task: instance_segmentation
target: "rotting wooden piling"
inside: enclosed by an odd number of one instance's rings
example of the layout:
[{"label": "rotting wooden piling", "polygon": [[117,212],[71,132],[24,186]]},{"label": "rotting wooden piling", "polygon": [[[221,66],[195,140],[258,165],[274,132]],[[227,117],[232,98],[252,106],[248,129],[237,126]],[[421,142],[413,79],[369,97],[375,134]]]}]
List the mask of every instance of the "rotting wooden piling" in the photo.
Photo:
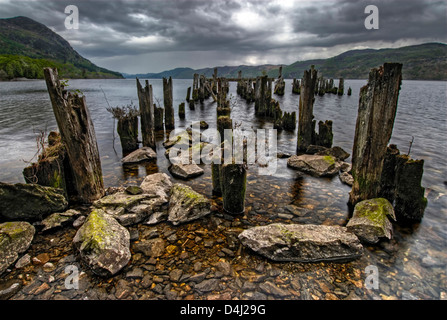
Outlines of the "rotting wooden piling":
[{"label": "rotting wooden piling", "polygon": [[166,130],[170,130],[175,128],[175,120],[174,116],[173,99],[173,94],[172,79],[170,76],[169,79],[163,78],[163,95],[164,99],[165,119],[165,128]]},{"label": "rotting wooden piling", "polygon": [[53,110],[61,136],[61,140],[65,146],[67,153],[69,169],[71,173],[71,180],[66,180],[67,188],[74,191],[73,196],[79,201],[85,203],[91,203],[104,195],[104,188],[101,165],[97,142],[93,123],[86,102],[85,96],[74,93],[67,92],[59,79],[58,73],[56,68],[44,68],[44,75]]},{"label": "rotting wooden piling", "polygon": [[316,87],[317,79],[317,70],[312,66],[310,70],[305,70],[303,76],[301,83],[300,95],[299,104],[298,127],[297,148],[297,152],[304,152],[307,150],[308,146],[312,144],[312,138],[314,134],[314,125],[312,125],[313,119],[314,118],[313,114],[314,92]]},{"label": "rotting wooden piling", "polygon": [[386,63],[378,68],[370,69],[368,84],[361,88],[352,155],[352,174],[354,181],[350,195],[350,203],[353,205],[362,200],[376,198],[380,192],[382,170],[388,143],[391,137],[395,119],[398,99],[402,78],[402,64],[398,63]]},{"label": "rotting wooden piling", "polygon": [[149,84],[148,80],[145,81],[145,87],[143,88],[140,83],[138,77],[136,80],[140,114],[141,121],[142,143],[144,147],[150,147],[154,149],[156,148],[155,135],[154,131],[155,123],[154,109],[153,96],[152,85]]}]

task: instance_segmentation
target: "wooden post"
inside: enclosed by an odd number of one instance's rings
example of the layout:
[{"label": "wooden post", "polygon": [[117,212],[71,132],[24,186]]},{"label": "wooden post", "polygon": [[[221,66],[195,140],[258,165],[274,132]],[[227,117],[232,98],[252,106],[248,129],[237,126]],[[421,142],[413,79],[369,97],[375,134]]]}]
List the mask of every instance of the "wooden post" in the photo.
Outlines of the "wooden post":
[{"label": "wooden post", "polygon": [[139,148],[138,137],[138,118],[135,114],[131,116],[125,117],[118,119],[117,129],[120,139],[122,148],[123,156],[125,156],[131,152]]},{"label": "wooden post", "polygon": [[185,103],[183,102],[181,103],[180,104],[178,108],[178,114],[180,119],[185,119]]},{"label": "wooden post", "polygon": [[247,172],[245,164],[232,164],[222,164],[220,170],[220,175],[221,189],[223,201],[223,207],[225,211],[231,214],[240,214],[244,212],[245,206],[246,182]]},{"label": "wooden post", "polygon": [[228,116],[219,116],[217,120],[217,128],[219,133],[221,137],[221,142],[225,141],[224,140],[225,134],[224,136],[225,130],[226,129],[232,129],[232,119]]},{"label": "wooden post", "polygon": [[172,79],[170,76],[169,79],[163,78],[163,94],[164,98],[165,120],[165,128],[166,130],[170,130],[175,128],[174,112],[173,103],[173,96]]},{"label": "wooden post", "polygon": [[38,158],[38,162],[31,165],[23,169],[23,175],[26,183],[31,183],[57,188],[63,189],[68,200],[68,194],[65,180],[66,180],[65,174],[66,152],[65,148],[61,140],[60,134],[56,132],[50,132],[48,139],[48,146],[44,149],[42,151]]},{"label": "wooden post", "polygon": [[314,143],[315,145],[322,146],[327,148],[331,148],[332,146],[333,141],[332,122],[331,120],[326,120],[325,122],[321,121],[320,120],[318,124],[319,130],[316,141]]},{"label": "wooden post", "polygon": [[195,73],[193,76],[193,81],[192,96],[192,100],[197,101],[199,100],[199,94],[198,90],[199,80],[199,74]]},{"label": "wooden post", "polygon": [[154,105],[154,129],[157,130],[163,130],[164,126],[163,124],[164,114],[164,110],[162,107],[158,107]]},{"label": "wooden post", "polygon": [[338,93],[339,97],[340,96],[344,94],[344,80],[345,79],[341,78],[339,80]]},{"label": "wooden post", "polygon": [[139,106],[141,121],[142,143],[144,147],[156,148],[154,129],[154,109],[152,87],[146,79],[145,83],[145,87],[143,89],[138,78],[136,79],[137,85],[137,90],[139,102]]},{"label": "wooden post", "polygon": [[351,86],[350,88],[349,86],[347,93],[348,96],[351,96],[352,92]]},{"label": "wooden post", "polygon": [[397,219],[403,221],[420,221],[424,214],[425,209],[427,205],[427,200],[424,196],[425,190],[421,185],[421,179],[422,181],[424,160],[413,160],[407,155],[397,155],[395,185],[395,205],[394,207]]},{"label": "wooden post", "polygon": [[300,80],[299,80],[295,78],[294,77],[292,84],[292,93],[296,94],[300,94]]},{"label": "wooden post", "polygon": [[191,89],[191,87],[188,87],[187,91],[186,100],[188,103],[190,101]]},{"label": "wooden post", "polygon": [[314,129],[312,124],[313,118],[314,88],[315,90],[317,79],[317,70],[312,66],[310,70],[305,70],[301,84],[299,104],[298,125],[297,150],[297,153],[306,151],[308,146],[312,144],[312,137],[314,134]]},{"label": "wooden post", "polygon": [[56,68],[44,68],[44,75],[53,109],[58,126],[62,142],[65,146],[72,179],[66,181],[67,187],[75,192],[77,200],[86,203],[91,203],[104,195],[104,189],[101,165],[94,127],[86,103],[85,96],[80,96],[77,94],[68,93],[61,84],[59,80],[58,73]]},{"label": "wooden post", "polygon": [[385,154],[387,149],[387,145],[391,137],[395,119],[398,99],[402,77],[402,64],[396,63],[386,63],[379,68],[371,69],[369,76],[368,84],[360,89],[360,95],[358,113],[355,132],[352,156],[352,174],[354,181],[350,195],[350,203],[354,205],[359,201],[378,197],[380,190],[380,182]]}]

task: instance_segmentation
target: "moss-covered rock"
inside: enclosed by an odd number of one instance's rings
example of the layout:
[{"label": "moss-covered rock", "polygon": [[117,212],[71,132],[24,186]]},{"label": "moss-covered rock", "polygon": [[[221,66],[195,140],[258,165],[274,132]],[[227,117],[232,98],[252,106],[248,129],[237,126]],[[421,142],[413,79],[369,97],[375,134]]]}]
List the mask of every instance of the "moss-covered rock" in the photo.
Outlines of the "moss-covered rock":
[{"label": "moss-covered rock", "polygon": [[0,274],[2,274],[10,265],[16,261],[19,256],[19,254],[27,250],[31,243],[33,239],[35,233],[35,229],[32,225],[27,222],[6,222],[0,224]]},{"label": "moss-covered rock", "polygon": [[347,225],[348,230],[354,233],[362,240],[371,243],[377,243],[381,237],[385,237],[391,240],[393,231],[392,225],[388,218],[389,217],[396,220],[392,204],[385,198],[376,198],[362,201],[356,204],[353,215]]},{"label": "moss-covered rock", "polygon": [[174,184],[171,190],[171,195],[168,212],[168,220],[175,225],[197,219],[210,213],[210,203],[206,197],[196,192],[190,187],[183,184]]},{"label": "moss-covered rock", "polygon": [[291,168],[316,176],[332,176],[339,172],[341,166],[341,162],[337,160],[337,159],[330,155],[311,155],[305,154],[299,156],[295,155],[289,158],[287,164]]},{"label": "moss-covered rock", "polygon": [[62,227],[67,224],[73,221],[77,217],[81,214],[80,212],[76,210],[71,209],[61,213],[54,213],[50,215],[41,221],[41,222],[44,227],[41,231],[46,231]]},{"label": "moss-covered rock", "polygon": [[7,220],[40,220],[42,217],[51,213],[64,211],[68,205],[68,203],[64,195],[64,190],[55,188],[42,186],[35,184],[21,184],[23,183],[11,184],[0,182],[0,218]]},{"label": "moss-covered rock", "polygon": [[73,244],[78,251],[82,260],[91,268],[93,272],[101,276],[111,276],[115,274],[123,268],[129,262],[131,255],[129,248],[130,244],[130,236],[128,230],[122,226],[111,216],[100,209],[94,209],[90,214],[85,222],[76,234],[73,240]]}]

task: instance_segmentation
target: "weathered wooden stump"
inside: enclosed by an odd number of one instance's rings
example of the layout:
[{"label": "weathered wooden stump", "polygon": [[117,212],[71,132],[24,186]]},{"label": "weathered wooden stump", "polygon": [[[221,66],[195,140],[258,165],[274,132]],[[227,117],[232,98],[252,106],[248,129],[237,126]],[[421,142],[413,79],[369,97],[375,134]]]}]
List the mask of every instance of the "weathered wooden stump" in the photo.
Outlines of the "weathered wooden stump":
[{"label": "weathered wooden stump", "polygon": [[48,139],[48,146],[44,148],[38,158],[37,163],[32,163],[29,167],[24,168],[23,173],[24,178],[27,183],[37,184],[45,186],[63,189],[66,197],[68,197],[67,186],[66,187],[65,177],[66,161],[67,161],[65,148],[61,140],[60,134],[56,132],[50,132]]},{"label": "weathered wooden stump", "polygon": [[178,114],[180,119],[185,119],[185,103],[183,102],[181,103],[180,104],[178,108]]},{"label": "weathered wooden stump", "polygon": [[221,189],[223,201],[223,207],[225,211],[231,214],[240,214],[244,212],[245,208],[246,181],[247,173],[246,166],[243,164],[235,164],[231,163],[229,164],[222,164],[220,168],[220,177]]},{"label": "weathered wooden stump", "polygon": [[101,165],[94,127],[86,103],[85,96],[80,96],[77,94],[68,93],[60,82],[56,68],[44,68],[44,74],[53,109],[61,137],[62,142],[65,146],[67,152],[68,164],[71,175],[70,180],[66,180],[67,190],[73,190],[73,195],[79,201],[86,203],[91,203],[104,195],[104,190]]},{"label": "weathered wooden stump", "polygon": [[188,87],[187,91],[186,100],[189,104],[190,101],[191,93],[191,87]]},{"label": "weathered wooden stump", "polygon": [[349,86],[347,93],[348,96],[351,96],[352,92],[351,86],[350,88]]},{"label": "weathered wooden stump", "polygon": [[231,126],[233,125],[232,120],[229,116],[219,116],[217,120],[217,128],[219,133],[221,137],[221,142],[223,142],[225,137],[225,129],[230,129],[234,128]]},{"label": "weathered wooden stump", "polygon": [[402,64],[396,63],[386,63],[379,68],[371,69],[369,76],[368,84],[360,89],[360,95],[358,113],[355,132],[352,157],[352,174],[354,181],[352,189],[350,193],[350,203],[355,204],[362,200],[377,198],[380,192],[382,170],[388,143],[391,137],[395,119],[398,99],[402,77]]},{"label": "weathered wooden stump", "polygon": [[344,94],[344,80],[345,79],[341,78],[339,80],[338,93],[339,97],[340,96]]},{"label": "weathered wooden stump", "polygon": [[313,120],[313,114],[314,92],[316,86],[317,80],[317,70],[312,66],[310,70],[305,70],[301,84],[299,104],[298,127],[297,152],[305,152],[308,146],[312,144],[312,138],[314,134],[314,128],[315,124],[312,124]]},{"label": "weathered wooden stump", "polygon": [[164,108],[160,107],[158,107],[154,105],[154,129],[157,130],[163,130],[164,126]]},{"label": "weathered wooden stump", "polygon": [[300,94],[300,80],[299,80],[295,78],[294,77],[292,84],[292,93],[296,94]]},{"label": "weathered wooden stump", "polygon": [[420,221],[424,214],[425,209],[427,205],[427,200],[424,196],[425,190],[421,185],[421,179],[422,181],[424,160],[413,160],[407,155],[397,155],[395,186],[395,201],[394,208],[398,221]]},{"label": "weathered wooden stump", "polygon": [[319,129],[318,134],[315,141],[314,142],[315,145],[322,146],[327,148],[331,148],[332,146],[333,141],[332,122],[331,120],[326,120],[325,122],[321,121],[319,121],[318,125]]},{"label": "weathered wooden stump", "polygon": [[155,124],[153,96],[152,87],[146,79],[145,83],[145,87],[143,89],[138,78],[136,79],[137,85],[137,91],[139,102],[139,106],[141,121],[142,141],[143,147],[150,147],[154,149],[156,148],[155,135],[154,130]]},{"label": "weathered wooden stump", "polygon": [[172,79],[170,76],[169,79],[163,78],[163,94],[164,98],[165,120],[165,126],[166,130],[170,130],[175,128],[174,110],[173,105],[173,96]]}]

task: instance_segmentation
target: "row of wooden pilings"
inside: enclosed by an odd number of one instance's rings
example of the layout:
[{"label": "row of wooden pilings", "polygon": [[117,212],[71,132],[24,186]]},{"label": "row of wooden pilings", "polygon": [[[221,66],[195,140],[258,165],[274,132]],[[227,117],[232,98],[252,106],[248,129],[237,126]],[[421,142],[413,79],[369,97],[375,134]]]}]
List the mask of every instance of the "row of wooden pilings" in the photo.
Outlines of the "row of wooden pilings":
[{"label": "row of wooden pilings", "polygon": [[[381,67],[371,70],[367,85],[361,88],[352,154],[352,174],[354,181],[349,200],[351,204],[367,199],[383,197],[394,203],[396,215],[409,220],[421,220],[427,203],[421,183],[424,160],[412,160],[409,155],[401,154],[395,145],[387,146],[390,140],[396,114],[398,97],[400,89],[402,64],[397,63],[386,63]],[[60,155],[53,158],[64,161],[46,169],[55,171],[47,175],[58,176],[60,182],[70,199],[81,202],[90,203],[104,195],[104,188],[99,153],[94,128],[86,103],[86,97],[68,92],[59,79],[57,69],[45,68],[44,73],[51,102],[60,133],[60,138],[52,138],[53,145],[61,142]],[[244,211],[247,168],[245,164],[237,164],[233,161],[219,162],[212,163],[212,179],[213,191],[222,194],[224,210],[231,213],[239,213]],[[318,135],[314,132],[313,105],[318,72],[312,68],[305,71],[300,85],[299,116],[297,143],[297,153],[304,152],[310,144],[321,138],[322,131],[331,131],[329,121],[321,122]],[[144,88],[137,79],[137,86],[142,127],[143,145],[155,147],[154,131],[157,126],[157,107],[153,104],[152,87],[146,80]],[[230,103],[228,97],[228,82],[215,76],[215,82],[208,86],[215,96],[216,106],[217,126],[223,142],[221,151],[227,146],[224,141],[225,129],[233,129]],[[255,111],[265,115],[271,113],[271,97],[268,93],[271,88],[267,77],[259,77],[256,81],[254,97],[259,101]],[[164,79],[164,125],[166,129],[174,127],[172,100],[172,79]],[[51,184],[55,182],[42,179],[41,184]],[[223,152],[214,156],[222,158]],[[200,80],[198,87],[194,89],[200,91]]]}]

